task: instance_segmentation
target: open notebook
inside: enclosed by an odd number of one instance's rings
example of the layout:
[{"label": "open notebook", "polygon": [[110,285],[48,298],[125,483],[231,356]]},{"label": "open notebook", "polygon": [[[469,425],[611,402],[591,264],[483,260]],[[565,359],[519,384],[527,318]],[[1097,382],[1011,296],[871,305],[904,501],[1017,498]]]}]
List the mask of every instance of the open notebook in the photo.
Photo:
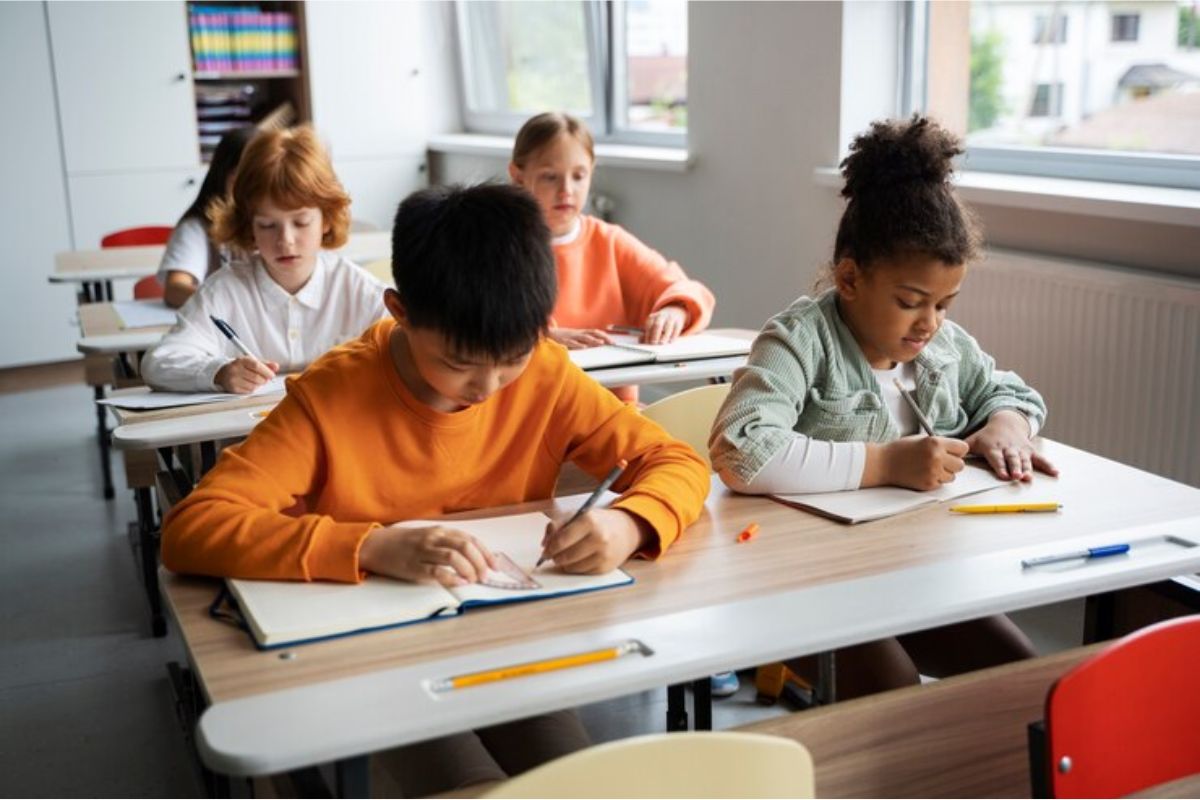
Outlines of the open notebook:
[{"label": "open notebook", "polygon": [[127,394],[119,394],[95,401],[99,404],[112,406],[128,410],[147,410],[208,404],[254,396],[275,394],[284,392],[287,374],[278,374],[249,394],[238,394],[219,392],[183,392],[161,391],[132,392]]},{"label": "open notebook", "polygon": [[969,465],[956,476],[955,480],[934,490],[922,492],[899,487],[888,486],[846,491],[810,494],[788,494],[772,495],[776,500],[839,521],[852,524],[885,518],[924,506],[1006,486],[1007,482],[999,480],[989,468]]},{"label": "open notebook", "polygon": [[636,335],[610,335],[615,344],[569,351],[570,358],[576,365],[585,370],[649,363],[665,363],[748,354],[753,343],[749,340],[715,334],[702,333],[681,337],[668,344],[656,345],[640,344]]},{"label": "open notebook", "polygon": [[584,592],[633,583],[633,578],[620,569],[600,575],[571,575],[562,572],[550,562],[535,570],[547,517],[537,512],[475,520],[405,521],[404,526],[419,527],[431,524],[452,525],[477,537],[496,555],[501,568],[485,577],[486,582],[448,589],[435,584],[416,584],[372,575],[359,584],[247,580],[231,579],[226,582],[252,638],[259,649],[270,649],[460,614],[468,608],[532,600]]}]

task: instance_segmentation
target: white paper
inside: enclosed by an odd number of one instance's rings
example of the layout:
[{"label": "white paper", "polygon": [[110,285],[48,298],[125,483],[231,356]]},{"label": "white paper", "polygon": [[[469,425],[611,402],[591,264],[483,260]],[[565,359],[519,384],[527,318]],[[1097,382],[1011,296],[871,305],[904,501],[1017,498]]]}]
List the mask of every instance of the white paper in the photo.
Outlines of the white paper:
[{"label": "white paper", "polygon": [[1009,483],[998,479],[989,469],[968,465],[952,482],[930,491],[921,492],[900,487],[888,486],[846,491],[809,494],[783,494],[774,496],[787,504],[802,507],[851,524],[884,518],[926,505],[954,499],[984,491],[1004,487]]},{"label": "white paper", "polygon": [[207,404],[248,397],[281,393],[285,391],[285,380],[287,376],[280,373],[250,394],[183,392],[153,391],[115,396],[98,400],[99,404],[130,410],[147,410]]},{"label": "white paper", "polygon": [[121,321],[121,328],[127,329],[158,326],[169,326],[176,323],[176,310],[168,307],[161,299],[149,300],[115,301],[112,305]]},{"label": "white paper", "polygon": [[582,369],[589,370],[615,366],[624,366],[642,363],[665,363],[748,354],[752,343],[744,339],[704,333],[681,337],[668,344],[652,345],[639,343],[637,335],[611,334],[614,344],[569,351],[570,359]]}]

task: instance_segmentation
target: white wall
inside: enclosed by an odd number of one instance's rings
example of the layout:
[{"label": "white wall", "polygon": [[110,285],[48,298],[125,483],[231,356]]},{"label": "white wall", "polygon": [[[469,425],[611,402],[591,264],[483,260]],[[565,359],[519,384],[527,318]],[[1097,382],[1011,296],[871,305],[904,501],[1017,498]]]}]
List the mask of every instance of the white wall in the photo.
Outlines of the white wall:
[{"label": "white wall", "polygon": [[[834,193],[813,183],[813,169],[835,163],[838,156],[841,5],[836,3],[705,2],[689,4],[689,143],[697,162],[689,172],[679,174],[610,167],[598,169],[593,188],[615,199],[617,221],[711,287],[718,298],[714,323],[755,328],[810,287],[819,266],[829,257],[840,205]],[[504,159],[441,155],[435,163],[434,178],[449,182],[503,175]]]}]

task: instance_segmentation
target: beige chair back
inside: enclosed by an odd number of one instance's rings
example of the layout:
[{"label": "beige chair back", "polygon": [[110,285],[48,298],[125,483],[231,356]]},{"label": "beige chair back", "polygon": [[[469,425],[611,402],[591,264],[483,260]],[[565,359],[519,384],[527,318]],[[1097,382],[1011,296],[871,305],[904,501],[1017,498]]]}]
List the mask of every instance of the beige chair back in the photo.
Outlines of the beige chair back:
[{"label": "beige chair back", "polygon": [[667,397],[643,408],[643,414],[663,427],[672,436],[690,445],[711,468],[707,444],[710,432],[716,416],[730,389],[730,383],[722,383],[693,388]]},{"label": "beige chair back", "polygon": [[732,732],[681,732],[640,736],[599,745],[559,758],[496,786],[483,796],[494,798],[637,798],[720,798],[727,797],[766,798],[783,797],[814,798],[813,764],[808,749],[794,740],[767,735]]},{"label": "beige chair back", "polygon": [[363,268],[386,285],[394,288],[394,284],[390,258],[382,258],[364,264]]}]

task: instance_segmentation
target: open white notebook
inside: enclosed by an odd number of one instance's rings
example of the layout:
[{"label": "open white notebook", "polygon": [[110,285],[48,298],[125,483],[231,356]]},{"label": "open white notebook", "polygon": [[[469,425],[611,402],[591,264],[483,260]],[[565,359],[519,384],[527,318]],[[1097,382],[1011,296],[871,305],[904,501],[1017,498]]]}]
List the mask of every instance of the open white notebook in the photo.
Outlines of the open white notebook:
[{"label": "open white notebook", "polygon": [[481,540],[497,557],[503,568],[484,578],[491,585],[475,584],[449,589],[436,584],[416,584],[372,575],[360,584],[229,579],[227,585],[258,648],[267,649],[412,623],[460,613],[471,607],[540,599],[633,583],[633,578],[620,569],[600,575],[570,575],[550,563],[534,569],[541,552],[540,544],[548,518],[540,512],[474,520],[404,521],[406,528],[440,524],[466,531]]},{"label": "open white notebook", "polygon": [[120,394],[97,400],[97,404],[108,405],[129,410],[147,410],[208,404],[254,396],[284,393],[287,374],[278,374],[249,394],[238,394],[219,392],[195,392],[149,391]]},{"label": "open white notebook", "polygon": [[570,359],[583,370],[648,363],[666,363],[749,354],[752,342],[748,340],[715,334],[701,333],[681,337],[668,344],[652,345],[639,343],[637,335],[611,335],[615,344],[569,351]]},{"label": "open white notebook", "polygon": [[934,490],[922,492],[899,487],[889,486],[846,491],[809,494],[782,494],[771,496],[781,502],[843,522],[853,524],[885,518],[924,506],[1006,486],[1007,482],[999,480],[989,468],[969,465],[956,476],[955,480]]}]

